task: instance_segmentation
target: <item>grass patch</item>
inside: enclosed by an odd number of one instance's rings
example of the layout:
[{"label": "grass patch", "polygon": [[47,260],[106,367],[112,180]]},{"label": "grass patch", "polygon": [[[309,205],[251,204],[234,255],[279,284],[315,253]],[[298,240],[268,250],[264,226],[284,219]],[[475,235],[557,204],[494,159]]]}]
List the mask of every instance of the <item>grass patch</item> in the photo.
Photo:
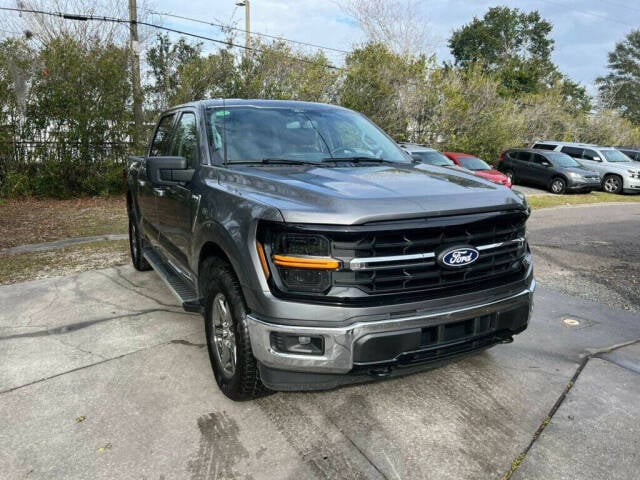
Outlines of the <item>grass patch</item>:
[{"label": "grass patch", "polygon": [[44,252],[29,253],[0,257],[0,285],[11,284],[36,279],[68,275],[90,270],[110,267],[124,264],[129,261],[128,240],[120,241],[105,241],[82,244]]},{"label": "grass patch", "polygon": [[126,206],[124,196],[104,198],[82,198],[66,200],[29,198],[21,199],[3,199],[0,203],[0,249],[21,245],[46,242],[66,238],[125,233],[127,232],[127,221]]},{"label": "grass patch", "polygon": [[595,203],[636,202],[640,202],[640,195],[619,195],[602,192],[592,192],[588,194],[554,195],[532,195],[527,197],[528,202],[532,209],[539,209],[558,206],[564,206],[588,204]]}]

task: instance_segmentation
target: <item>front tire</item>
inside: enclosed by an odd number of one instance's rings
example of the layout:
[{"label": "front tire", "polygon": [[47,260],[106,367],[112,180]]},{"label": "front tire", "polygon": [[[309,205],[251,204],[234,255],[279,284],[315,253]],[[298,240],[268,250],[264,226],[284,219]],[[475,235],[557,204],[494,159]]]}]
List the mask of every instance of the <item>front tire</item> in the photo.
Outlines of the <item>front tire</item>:
[{"label": "front tire", "polygon": [[618,194],[621,193],[623,186],[623,182],[621,177],[617,175],[610,174],[605,176],[603,180],[603,190],[608,193]]},{"label": "front tire", "polygon": [[550,191],[555,194],[564,194],[566,190],[566,182],[563,178],[555,177],[551,182],[550,187]]},{"label": "front tire", "polygon": [[152,268],[142,254],[143,242],[138,229],[136,218],[133,212],[129,216],[129,237],[130,255],[134,268],[139,271],[147,271]]},{"label": "front tire", "polygon": [[257,362],[252,352],[247,321],[247,310],[237,277],[228,263],[218,258],[207,258],[200,269],[203,275],[202,292],[205,298],[205,309],[204,316],[208,350],[213,373],[220,390],[229,398],[235,401],[249,400],[266,395],[268,391],[261,382]]}]

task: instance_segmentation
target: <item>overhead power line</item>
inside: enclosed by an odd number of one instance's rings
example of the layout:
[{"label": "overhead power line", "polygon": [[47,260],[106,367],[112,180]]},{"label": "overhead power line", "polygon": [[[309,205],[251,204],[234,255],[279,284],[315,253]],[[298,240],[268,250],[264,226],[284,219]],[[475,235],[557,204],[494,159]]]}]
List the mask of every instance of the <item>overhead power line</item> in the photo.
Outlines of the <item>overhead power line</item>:
[{"label": "overhead power line", "polygon": [[[236,31],[246,34],[246,30],[239,28],[217,23],[179,15],[166,12],[160,12],[149,9],[143,9],[149,14],[168,17],[185,20],[214,27]],[[290,39],[284,37],[255,32],[251,32],[252,35],[273,39],[280,40],[286,42],[335,52],[343,54],[348,54],[351,52],[343,50],[311,43]]]},{"label": "overhead power line", "polygon": [[[80,21],[99,21],[131,25],[132,20],[103,16],[77,14],[73,13],[55,12],[14,7],[0,7],[0,11],[9,11],[23,13],[29,13],[57,17],[69,20]],[[265,53],[267,50],[256,47],[249,47],[234,43],[230,41],[225,41],[203,35],[193,33],[186,31],[163,26],[143,21],[137,21],[136,24],[194,38],[228,46],[261,53]],[[319,62],[289,55],[284,55],[286,58],[303,63],[317,65]],[[323,64],[326,68],[343,71],[343,68],[328,64]]]}]

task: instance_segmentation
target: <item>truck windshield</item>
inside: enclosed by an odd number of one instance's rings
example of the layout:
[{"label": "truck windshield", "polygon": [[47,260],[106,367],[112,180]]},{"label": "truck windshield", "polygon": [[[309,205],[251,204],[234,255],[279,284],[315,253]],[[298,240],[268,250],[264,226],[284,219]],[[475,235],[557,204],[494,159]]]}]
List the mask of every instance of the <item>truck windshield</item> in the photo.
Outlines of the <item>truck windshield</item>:
[{"label": "truck windshield", "polygon": [[363,116],[350,110],[335,108],[263,107],[251,106],[227,106],[207,108],[207,128],[212,156],[228,163],[271,163],[279,160],[315,163],[335,159],[371,159],[405,163],[411,162],[388,136]]}]

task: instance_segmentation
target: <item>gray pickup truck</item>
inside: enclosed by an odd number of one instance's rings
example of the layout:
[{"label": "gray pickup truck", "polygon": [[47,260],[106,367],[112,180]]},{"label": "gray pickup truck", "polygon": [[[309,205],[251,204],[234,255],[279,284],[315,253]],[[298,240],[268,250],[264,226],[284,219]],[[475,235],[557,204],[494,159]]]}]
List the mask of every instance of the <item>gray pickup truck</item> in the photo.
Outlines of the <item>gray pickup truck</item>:
[{"label": "gray pickup truck", "polygon": [[210,360],[216,381],[225,395],[234,400],[250,399],[272,390],[312,390],[413,372],[465,354],[510,341],[528,325],[535,285],[531,255],[525,236],[525,223],[530,213],[526,200],[515,192],[472,175],[430,165],[416,164],[381,130],[359,113],[332,105],[299,102],[233,99],[195,102],[173,108],[162,114],[145,157],[131,157],[127,169],[127,202],[132,263],[139,270],[155,269],[188,311],[203,313]]}]

